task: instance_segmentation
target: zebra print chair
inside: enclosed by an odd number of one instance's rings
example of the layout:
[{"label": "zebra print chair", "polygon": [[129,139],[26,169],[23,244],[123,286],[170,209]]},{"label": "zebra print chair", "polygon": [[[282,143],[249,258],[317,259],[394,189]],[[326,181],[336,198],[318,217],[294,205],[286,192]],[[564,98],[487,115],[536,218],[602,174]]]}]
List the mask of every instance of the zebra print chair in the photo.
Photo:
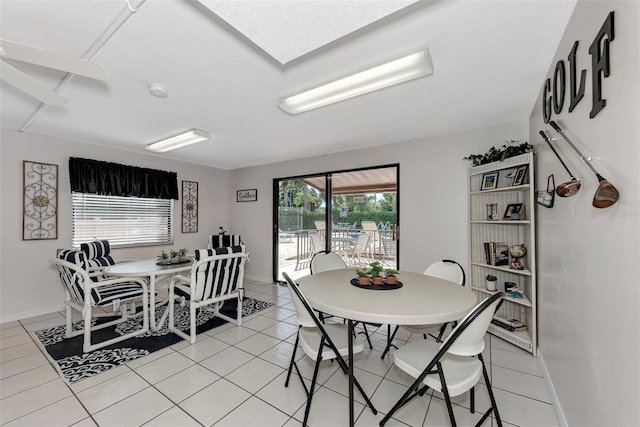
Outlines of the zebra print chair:
[{"label": "zebra print chair", "polygon": [[[89,274],[89,266],[85,252],[62,249],[58,249],[53,263],[55,264],[66,295],[65,301],[66,311],[66,339],[84,333],[83,352],[86,353],[130,338],[145,333],[149,330],[148,299],[147,283],[141,278],[116,278],[94,281]],[[142,298],[143,316],[143,323],[141,328],[130,333],[94,344],[91,341],[91,332],[128,320],[127,303],[133,302]],[[113,313],[97,315],[93,313],[93,307],[108,307],[112,306],[114,311],[120,311],[121,316],[114,320],[103,322],[97,322],[92,326],[94,318],[105,317],[113,317]],[[83,329],[73,331],[72,319],[72,308],[82,313]]]},{"label": "zebra print chair", "polygon": [[[215,316],[239,325],[242,321],[242,301],[244,294],[244,266],[248,256],[243,245],[213,249],[200,249],[195,251],[195,260],[188,278],[183,276],[176,275],[171,279],[169,287],[169,301],[173,301],[177,297],[182,299],[183,305],[188,299],[190,319],[190,330],[188,335],[175,325],[175,307],[173,303],[169,303],[169,330],[193,344],[196,342],[196,324],[197,310],[206,307],[214,312]],[[238,303],[236,320],[221,313],[220,309],[226,300],[233,299],[237,298]]]},{"label": "zebra print chair", "polygon": [[240,235],[227,235],[217,234],[215,235],[210,235],[209,238],[207,249],[213,249],[231,247],[243,245]]}]

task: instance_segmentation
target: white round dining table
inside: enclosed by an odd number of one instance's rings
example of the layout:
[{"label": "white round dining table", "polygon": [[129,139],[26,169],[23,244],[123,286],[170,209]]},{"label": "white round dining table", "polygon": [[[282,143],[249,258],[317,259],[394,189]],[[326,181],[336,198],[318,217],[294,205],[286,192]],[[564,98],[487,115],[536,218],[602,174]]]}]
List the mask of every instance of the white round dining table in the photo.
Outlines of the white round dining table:
[{"label": "white round dining table", "polygon": [[315,274],[303,277],[297,280],[298,285],[311,306],[319,311],[347,319],[349,327],[349,353],[348,357],[349,377],[349,410],[350,426],[354,426],[353,395],[353,358],[352,347],[353,321],[401,325],[413,325],[438,324],[462,319],[477,303],[477,297],[471,290],[452,282],[418,273],[400,272],[397,278],[402,284],[401,288],[384,290],[372,285],[366,288],[356,287],[349,282],[357,276],[354,269],[340,269]]},{"label": "white round dining table", "polygon": [[471,290],[452,282],[418,273],[400,272],[397,278],[403,285],[400,289],[378,290],[374,284],[367,288],[360,288],[350,284],[350,280],[358,277],[353,269],[343,269],[323,272],[303,277],[297,280],[300,288],[312,307],[322,312],[357,321],[399,325],[411,325],[436,324],[460,320],[477,304],[477,297]]}]

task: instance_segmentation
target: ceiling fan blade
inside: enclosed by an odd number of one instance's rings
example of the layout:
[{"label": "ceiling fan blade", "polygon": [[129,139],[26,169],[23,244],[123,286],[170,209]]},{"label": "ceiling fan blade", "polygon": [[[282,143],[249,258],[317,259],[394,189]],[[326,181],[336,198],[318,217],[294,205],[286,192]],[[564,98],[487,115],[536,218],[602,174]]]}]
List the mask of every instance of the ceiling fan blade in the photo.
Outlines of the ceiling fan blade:
[{"label": "ceiling fan blade", "polygon": [[7,83],[35,98],[43,103],[50,105],[60,105],[64,104],[68,101],[56,93],[46,88],[32,78],[8,64],[0,60],[0,78]]},{"label": "ceiling fan blade", "polygon": [[0,40],[0,44],[3,56],[7,58],[67,72],[103,81],[107,81],[107,72],[103,67],[93,62],[83,59],[63,55],[6,40]]}]

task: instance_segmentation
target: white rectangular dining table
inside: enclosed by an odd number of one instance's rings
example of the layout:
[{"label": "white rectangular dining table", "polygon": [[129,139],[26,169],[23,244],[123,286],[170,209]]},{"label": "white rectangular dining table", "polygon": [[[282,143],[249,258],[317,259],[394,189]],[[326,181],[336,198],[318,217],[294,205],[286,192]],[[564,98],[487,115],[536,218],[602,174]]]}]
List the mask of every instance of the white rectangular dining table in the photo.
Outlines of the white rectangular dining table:
[{"label": "white rectangular dining table", "polygon": [[370,284],[371,288],[360,288],[350,284],[351,279],[356,278],[355,269],[341,269],[314,274],[297,279],[300,288],[312,307],[322,312],[348,319],[349,347],[348,361],[349,373],[349,414],[350,426],[354,426],[353,393],[353,357],[352,346],[354,321],[373,323],[401,325],[415,325],[438,324],[462,319],[477,303],[477,297],[471,290],[454,283],[431,276],[409,272],[400,272],[397,279],[404,285],[399,289],[382,290]]},{"label": "white rectangular dining table", "polygon": [[149,305],[150,328],[153,332],[159,330],[166,319],[168,314],[168,309],[163,313],[157,321],[155,312],[156,308],[156,286],[157,278],[161,276],[170,276],[182,272],[191,270],[193,260],[184,263],[176,264],[159,265],[157,259],[149,259],[147,260],[125,262],[107,267],[104,271],[105,275],[120,277],[149,277]]}]

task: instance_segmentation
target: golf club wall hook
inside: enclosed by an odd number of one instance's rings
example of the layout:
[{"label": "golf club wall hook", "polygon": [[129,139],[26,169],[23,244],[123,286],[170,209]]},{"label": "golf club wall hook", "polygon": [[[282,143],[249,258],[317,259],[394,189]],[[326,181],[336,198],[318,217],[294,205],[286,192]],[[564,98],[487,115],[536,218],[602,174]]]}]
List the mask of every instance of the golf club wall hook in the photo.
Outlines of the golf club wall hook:
[{"label": "golf club wall hook", "polygon": [[619,192],[612,184],[599,174],[590,162],[591,157],[588,158],[581,153],[571,140],[567,137],[565,131],[553,120],[548,123],[559,133],[559,134],[576,152],[580,157],[580,158],[592,171],[596,176],[598,178],[599,184],[593,199],[592,205],[597,208],[606,208],[611,206],[616,203],[619,197]]}]

